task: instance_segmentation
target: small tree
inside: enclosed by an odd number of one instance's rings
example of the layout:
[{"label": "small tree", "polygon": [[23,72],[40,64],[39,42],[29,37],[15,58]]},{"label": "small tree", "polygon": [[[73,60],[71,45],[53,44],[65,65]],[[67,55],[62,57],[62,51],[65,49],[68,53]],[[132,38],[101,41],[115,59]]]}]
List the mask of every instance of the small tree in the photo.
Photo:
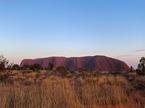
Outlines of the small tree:
[{"label": "small tree", "polygon": [[0,71],[4,71],[5,70],[7,65],[8,65],[8,60],[2,55],[0,55]]},{"label": "small tree", "polygon": [[140,59],[140,63],[138,64],[137,71],[138,74],[145,75],[145,57],[143,57]]}]

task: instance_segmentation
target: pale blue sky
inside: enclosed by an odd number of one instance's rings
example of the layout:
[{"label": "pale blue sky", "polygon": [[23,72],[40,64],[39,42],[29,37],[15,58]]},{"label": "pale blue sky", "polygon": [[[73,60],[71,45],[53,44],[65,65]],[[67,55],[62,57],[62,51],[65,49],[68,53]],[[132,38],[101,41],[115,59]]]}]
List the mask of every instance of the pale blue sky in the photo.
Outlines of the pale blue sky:
[{"label": "pale blue sky", "polygon": [[145,0],[0,0],[0,54],[2,54],[9,58],[11,62],[19,63],[22,59],[27,58],[32,58],[54,56],[74,56],[97,55],[104,55],[113,57],[118,58],[125,61],[130,65],[136,65],[138,61],[137,61],[141,56],[145,56]]}]

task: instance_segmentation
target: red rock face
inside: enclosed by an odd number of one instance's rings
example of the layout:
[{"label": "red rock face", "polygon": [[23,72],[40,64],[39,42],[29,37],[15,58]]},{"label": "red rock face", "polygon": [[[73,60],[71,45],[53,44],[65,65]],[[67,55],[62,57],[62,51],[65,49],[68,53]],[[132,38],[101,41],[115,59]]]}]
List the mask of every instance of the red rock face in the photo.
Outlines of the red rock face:
[{"label": "red rock face", "polygon": [[127,71],[129,68],[127,64],[122,61],[112,58],[104,56],[88,56],[84,57],[72,57],[68,58],[64,57],[52,57],[36,59],[26,59],[21,62],[21,67],[25,66],[23,65],[27,65],[40,64],[43,68],[48,67],[49,63],[54,63],[54,67],[57,68],[55,67],[63,66],[71,70],[76,70],[81,69],[90,70],[107,71]]}]

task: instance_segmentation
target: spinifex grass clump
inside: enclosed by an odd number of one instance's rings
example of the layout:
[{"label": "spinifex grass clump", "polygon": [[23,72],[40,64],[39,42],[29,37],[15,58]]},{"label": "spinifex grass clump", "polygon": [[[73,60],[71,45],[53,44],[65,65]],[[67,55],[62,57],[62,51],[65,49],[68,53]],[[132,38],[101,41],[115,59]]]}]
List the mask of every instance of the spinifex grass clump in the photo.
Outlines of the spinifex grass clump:
[{"label": "spinifex grass clump", "polygon": [[79,99],[80,99],[81,103],[85,105],[100,105],[117,104],[123,104],[127,103],[128,100],[127,95],[123,87],[122,89],[118,84],[117,80],[115,81],[116,78],[114,77],[101,76],[103,77],[93,78],[83,79],[81,78],[77,79],[75,83],[75,89]]}]

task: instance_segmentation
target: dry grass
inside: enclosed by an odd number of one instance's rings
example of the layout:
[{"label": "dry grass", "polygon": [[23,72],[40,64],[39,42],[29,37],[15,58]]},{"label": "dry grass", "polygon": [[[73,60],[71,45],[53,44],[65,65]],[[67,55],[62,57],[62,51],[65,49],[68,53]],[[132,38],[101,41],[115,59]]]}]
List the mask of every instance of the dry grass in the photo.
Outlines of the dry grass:
[{"label": "dry grass", "polygon": [[[25,84],[16,85],[0,83],[0,107],[3,108],[130,108],[145,108],[145,101],[143,96],[145,96],[145,91],[136,91],[131,83],[124,77],[120,75],[115,76],[111,75],[102,75],[97,77],[93,76],[82,77],[80,76],[74,76],[70,78],[51,75],[41,81],[41,83],[32,84],[28,86],[24,85]],[[29,78],[33,78],[31,80],[35,79],[38,75],[34,73],[30,74],[29,72],[29,74],[24,76]],[[21,76],[23,75],[19,73],[20,77]],[[143,78],[142,76],[143,82],[145,77]],[[140,78],[136,78],[137,81]]]}]

